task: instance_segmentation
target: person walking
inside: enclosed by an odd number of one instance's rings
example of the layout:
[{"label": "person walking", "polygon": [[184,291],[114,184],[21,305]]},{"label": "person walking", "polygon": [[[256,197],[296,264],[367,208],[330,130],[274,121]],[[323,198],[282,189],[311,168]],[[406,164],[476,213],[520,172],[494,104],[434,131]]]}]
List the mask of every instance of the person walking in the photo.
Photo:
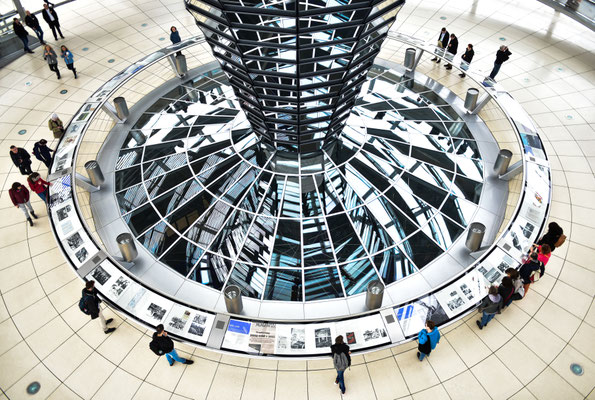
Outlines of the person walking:
[{"label": "person walking", "polygon": [[30,189],[34,192],[47,204],[48,202],[48,188],[52,184],[42,179],[39,173],[33,172],[27,179]]},{"label": "person walking", "polygon": [[[30,202],[30,197],[29,192],[22,184],[18,182],[14,182],[9,190],[9,196],[14,206],[20,209],[25,215],[27,221],[29,222],[30,226],[34,226],[31,216],[36,219],[38,218],[35,213]],[[30,217],[29,212],[31,215]]]},{"label": "person walking", "polygon": [[16,147],[13,144],[10,148],[10,155],[13,162],[15,166],[19,168],[21,175],[29,175],[32,173],[31,166],[31,157],[29,153],[25,149]]},{"label": "person walking", "polygon": [[543,275],[545,271],[545,267],[542,262],[538,260],[538,254],[534,252],[530,254],[529,260],[520,267],[519,274],[521,279],[523,283],[524,295],[526,295],[529,289],[530,285],[540,279]]},{"label": "person walking", "polygon": [[41,44],[41,45],[45,45],[45,43],[43,39],[44,35],[43,31],[40,26],[39,21],[35,15],[30,13],[30,11],[26,10],[25,24],[34,31],[38,38]]},{"label": "person walking", "polygon": [[51,152],[54,152],[54,150],[47,147],[47,140],[42,139],[34,144],[33,153],[36,158],[44,163],[49,170],[51,166],[52,162],[52,157]]},{"label": "person walking", "polygon": [[74,61],[72,53],[71,53],[65,45],[61,45],[61,56],[64,60],[68,69],[72,71],[74,75],[74,78],[77,79],[77,75],[76,70],[74,67]]},{"label": "person walking", "polygon": [[[447,46],[447,51],[448,55],[446,57],[452,61],[452,60],[457,53],[458,49],[458,39],[454,33],[450,35],[450,39]],[[450,70],[452,69],[452,65],[450,62],[445,65],[446,70]]]},{"label": "person walking", "polygon": [[[437,44],[438,49],[444,49],[448,46],[449,36],[449,32],[445,29],[447,28],[443,27],[440,32]],[[436,63],[440,63],[440,59],[437,55],[430,61],[435,61]]]},{"label": "person walking", "polygon": [[496,314],[500,314],[503,304],[503,300],[502,296],[498,292],[498,286],[493,285],[489,288],[488,295],[483,300],[479,307],[479,311],[482,312],[482,316],[481,321],[477,319],[476,323],[480,330],[481,330],[494,318]]},{"label": "person walking", "polygon": [[156,332],[152,336],[153,339],[150,343],[149,347],[156,355],[161,356],[165,354],[167,360],[170,366],[174,366],[175,361],[181,362],[180,363],[189,365],[193,364],[193,361],[180,357],[175,350],[173,340],[168,337],[167,333],[164,328],[163,324],[159,324],[156,328]]},{"label": "person walking", "polygon": [[50,118],[48,122],[48,126],[50,130],[53,134],[54,138],[61,138],[64,133],[64,129],[62,121],[60,119],[56,113],[53,113]]},{"label": "person walking", "polygon": [[495,79],[503,63],[509,59],[510,55],[512,55],[507,46],[503,45],[502,44],[496,54],[496,60],[495,60],[493,69],[490,74],[489,77],[492,81],[496,82]]},{"label": "person walking", "polygon": [[502,298],[503,302],[503,308],[507,307],[511,304],[513,300],[513,296],[515,292],[515,288],[512,279],[508,276],[503,276],[501,283],[498,287],[498,292]]},{"label": "person walking", "polygon": [[[461,68],[464,71],[468,70],[470,64],[474,56],[473,44],[468,44],[468,45],[462,57]],[[463,72],[458,75],[462,78],[463,78],[467,75]]]},{"label": "person walking", "polygon": [[418,335],[418,349],[417,356],[419,361],[423,361],[424,358],[430,354],[432,350],[434,350],[439,342],[441,336],[438,329],[433,321],[429,320],[425,323],[425,328],[420,331]]},{"label": "person walking", "polygon": [[16,36],[23,42],[24,48],[24,52],[27,53],[34,53],[28,46],[29,41],[28,37],[28,33],[24,26],[21,23],[18,18],[14,18],[13,21],[13,30]]},{"label": "person walking", "polygon": [[113,317],[106,320],[102,313],[100,303],[103,301],[99,298],[97,289],[94,286],[96,281],[90,280],[86,282],[85,286],[82,290],[82,296],[79,302],[79,307],[83,313],[90,315],[92,320],[99,319],[100,324],[103,331],[106,334],[114,332],[116,328],[106,326],[112,322],[113,322]]},{"label": "person walking", "polygon": [[539,245],[548,244],[552,252],[558,247],[559,247],[564,243],[566,239],[566,235],[564,235],[563,230],[556,222],[551,222],[548,226],[548,231],[544,235],[537,243]]},{"label": "person walking", "polygon": [[345,386],[344,375],[345,370],[351,365],[350,349],[348,345],[344,343],[343,335],[340,335],[335,338],[335,344],[331,345],[331,354],[333,358],[333,365],[337,372],[337,376],[335,380],[335,384],[338,384],[340,390],[342,394],[345,394],[346,388]]},{"label": "person walking", "polygon": [[62,33],[60,29],[60,25],[58,16],[53,6],[49,6],[47,3],[43,5],[43,9],[42,14],[43,18],[49,26],[52,31],[54,37],[57,42],[58,38],[56,31],[60,34],[61,38],[64,39],[64,35]]},{"label": "person walking", "polygon": [[44,45],[44,60],[46,60],[48,64],[50,70],[56,72],[57,78],[57,79],[61,79],[61,76],[58,67],[58,61],[57,56],[55,52],[49,44]]}]

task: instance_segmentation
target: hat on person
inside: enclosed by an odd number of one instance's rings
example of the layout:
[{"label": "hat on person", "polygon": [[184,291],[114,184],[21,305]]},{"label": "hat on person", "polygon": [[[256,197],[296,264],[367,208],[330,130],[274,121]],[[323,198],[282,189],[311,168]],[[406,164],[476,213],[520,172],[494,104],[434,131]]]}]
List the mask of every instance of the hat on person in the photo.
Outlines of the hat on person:
[{"label": "hat on person", "polygon": [[51,119],[55,121],[56,120],[58,119],[58,115],[55,113],[54,112],[51,116]]}]

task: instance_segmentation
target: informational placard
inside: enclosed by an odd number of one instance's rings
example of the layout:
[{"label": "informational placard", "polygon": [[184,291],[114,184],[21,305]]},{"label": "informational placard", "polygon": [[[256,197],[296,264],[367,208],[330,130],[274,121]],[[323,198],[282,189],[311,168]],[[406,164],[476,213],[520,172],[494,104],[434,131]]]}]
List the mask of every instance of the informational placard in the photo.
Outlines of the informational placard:
[{"label": "informational placard", "polygon": [[417,335],[420,330],[424,328],[427,320],[431,320],[438,325],[447,321],[448,317],[445,310],[434,295],[428,295],[412,303],[399,307],[395,307],[395,314],[405,336],[410,337]]},{"label": "informational placard", "polygon": [[453,318],[465,311],[473,307],[480,302],[487,294],[487,286],[483,276],[477,270],[473,270],[455,282],[435,293],[436,298],[449,318]]}]

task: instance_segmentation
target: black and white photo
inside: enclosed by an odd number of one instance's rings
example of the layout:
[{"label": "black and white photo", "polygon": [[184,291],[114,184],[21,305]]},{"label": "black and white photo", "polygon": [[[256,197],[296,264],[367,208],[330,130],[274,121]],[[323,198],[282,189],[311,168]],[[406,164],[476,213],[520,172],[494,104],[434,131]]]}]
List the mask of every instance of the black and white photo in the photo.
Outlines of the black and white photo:
[{"label": "black and white photo", "polygon": [[364,339],[366,342],[372,340],[381,339],[379,338],[387,337],[387,334],[385,330],[381,328],[377,328],[373,329],[368,329],[363,332]]},{"label": "black and white photo", "polygon": [[67,205],[57,210],[56,212],[58,220],[59,221],[61,221],[67,218],[68,218],[70,211],[71,213],[72,208],[70,204]]},{"label": "black and white photo", "polygon": [[75,253],[75,256],[80,263],[83,263],[87,259],[89,254],[85,247],[82,247],[80,250]]},{"label": "black and white photo", "polygon": [[290,345],[291,349],[305,349],[305,328],[291,328],[291,340]]},{"label": "black and white photo", "polygon": [[150,303],[149,307],[147,309],[147,315],[159,322],[160,321],[164,318],[167,310],[157,304],[153,303]]},{"label": "black and white photo", "polygon": [[102,286],[111,278],[111,275],[106,271],[105,271],[100,265],[95,268],[91,274],[96,283]]},{"label": "black and white photo", "polygon": [[195,315],[193,319],[189,329],[189,333],[194,335],[201,336],[204,334],[206,321],[206,316],[205,316],[198,314],[196,315]]},{"label": "black and white photo", "polygon": [[319,329],[315,329],[314,336],[315,334],[315,342],[316,348],[320,348],[329,347],[332,345],[331,331],[330,328],[321,328]]},{"label": "black and white photo", "polygon": [[123,276],[120,276],[112,286],[111,285],[110,291],[113,296],[117,299],[128,286],[130,284],[130,280]]},{"label": "black and white photo", "polygon": [[78,232],[67,238],[67,242],[69,246],[72,250],[75,250],[82,245],[84,241],[80,234]]}]

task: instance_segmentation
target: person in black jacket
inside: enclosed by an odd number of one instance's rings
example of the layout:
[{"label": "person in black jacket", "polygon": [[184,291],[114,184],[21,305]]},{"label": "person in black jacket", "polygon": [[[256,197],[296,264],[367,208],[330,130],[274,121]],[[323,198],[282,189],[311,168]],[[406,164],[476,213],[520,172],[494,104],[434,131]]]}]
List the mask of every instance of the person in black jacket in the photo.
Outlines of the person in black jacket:
[{"label": "person in black jacket", "polygon": [[25,24],[34,31],[38,38],[41,44],[44,45],[45,43],[43,39],[44,34],[40,26],[39,21],[35,15],[30,13],[30,11],[26,10]]},{"label": "person in black jacket", "polygon": [[[437,47],[443,49],[447,48],[449,39],[449,32],[445,29],[447,28],[443,27],[440,32],[438,40]],[[430,61],[435,61],[436,63],[440,63],[440,59],[436,56]]]},{"label": "person in black jacket", "polygon": [[338,384],[342,394],[345,394],[345,390],[344,373],[346,367],[351,365],[350,349],[348,345],[344,343],[342,335],[338,335],[335,340],[335,344],[331,346],[331,351],[334,361],[335,359],[335,355],[342,358],[342,354],[346,357],[347,361],[347,366],[343,366],[341,367],[335,366],[337,373],[335,384]]},{"label": "person in black jacket", "polygon": [[54,37],[57,42],[59,37],[57,37],[56,30],[60,35],[62,39],[65,39],[60,29],[60,25],[59,21],[58,16],[53,6],[51,8],[47,3],[43,5],[43,9],[42,14],[44,19],[49,26],[52,31]]},{"label": "person in black jacket", "polygon": [[[474,56],[473,44],[468,44],[464,54],[461,59],[462,59],[461,68],[465,70],[468,69],[469,65],[471,62]],[[463,78],[467,75],[463,72],[458,75],[462,78]],[[464,66],[466,62],[466,69]]]},{"label": "person in black jacket", "polygon": [[24,26],[21,23],[18,18],[14,18],[13,21],[13,30],[16,36],[20,38],[23,43],[24,47],[24,52],[27,53],[34,53],[28,46],[29,41],[28,38],[28,33]]},{"label": "person in black jacket", "polygon": [[164,329],[163,324],[159,324],[156,328],[156,332],[152,336],[153,339],[150,345],[151,350],[156,354],[160,356],[165,354],[166,358],[171,366],[177,361],[189,365],[193,364],[193,361],[179,357],[179,356],[174,348],[174,344],[172,339],[168,337],[167,333]]},{"label": "person in black jacket", "polygon": [[529,260],[520,267],[519,274],[521,279],[523,283],[524,293],[525,297],[532,282],[531,276],[535,271],[539,271],[540,275],[539,277],[543,276],[545,269],[543,262],[539,261],[537,252],[532,252],[530,256]]},{"label": "person in black jacket", "polygon": [[488,77],[495,82],[495,78],[499,71],[501,67],[503,62],[507,61],[512,53],[509,50],[507,46],[503,45],[502,45],[498,51],[497,50],[496,58],[493,69]]},{"label": "person in black jacket", "polygon": [[103,330],[106,335],[116,330],[116,328],[108,328],[107,325],[113,322],[113,318],[105,319],[102,313],[100,306],[101,300],[98,296],[98,291],[94,288],[95,280],[91,280],[86,282],[85,288],[82,291],[82,297],[84,300],[85,306],[89,312],[92,320],[99,318],[100,323]]},{"label": "person in black jacket", "polygon": [[510,276],[503,276],[501,283],[498,287],[498,293],[502,296],[503,302],[503,307],[507,307],[511,304],[513,300],[513,296],[515,292],[515,288],[512,280]]},{"label": "person in black jacket", "polygon": [[47,146],[47,142],[45,139],[41,139],[41,140],[35,143],[34,146],[33,153],[37,159],[43,162],[47,167],[49,169],[51,165],[52,161],[52,157],[51,152],[55,151],[51,149]]},{"label": "person in black jacket", "polygon": [[10,155],[13,162],[16,167],[18,167],[22,175],[29,175],[32,173],[31,166],[31,157],[29,153],[25,149],[16,147],[14,145],[10,147]]},{"label": "person in black jacket", "polygon": [[556,247],[556,245],[564,233],[562,228],[555,222],[551,222],[548,226],[548,231],[544,235],[536,244],[541,245],[548,244],[552,252],[553,252]]},{"label": "person in black jacket", "polygon": [[[458,48],[458,39],[455,35],[454,33],[450,35],[450,39],[447,48],[447,52],[451,54],[453,59],[456,54],[457,54]],[[448,63],[445,65],[446,69],[451,70],[452,68],[452,63]]]}]

